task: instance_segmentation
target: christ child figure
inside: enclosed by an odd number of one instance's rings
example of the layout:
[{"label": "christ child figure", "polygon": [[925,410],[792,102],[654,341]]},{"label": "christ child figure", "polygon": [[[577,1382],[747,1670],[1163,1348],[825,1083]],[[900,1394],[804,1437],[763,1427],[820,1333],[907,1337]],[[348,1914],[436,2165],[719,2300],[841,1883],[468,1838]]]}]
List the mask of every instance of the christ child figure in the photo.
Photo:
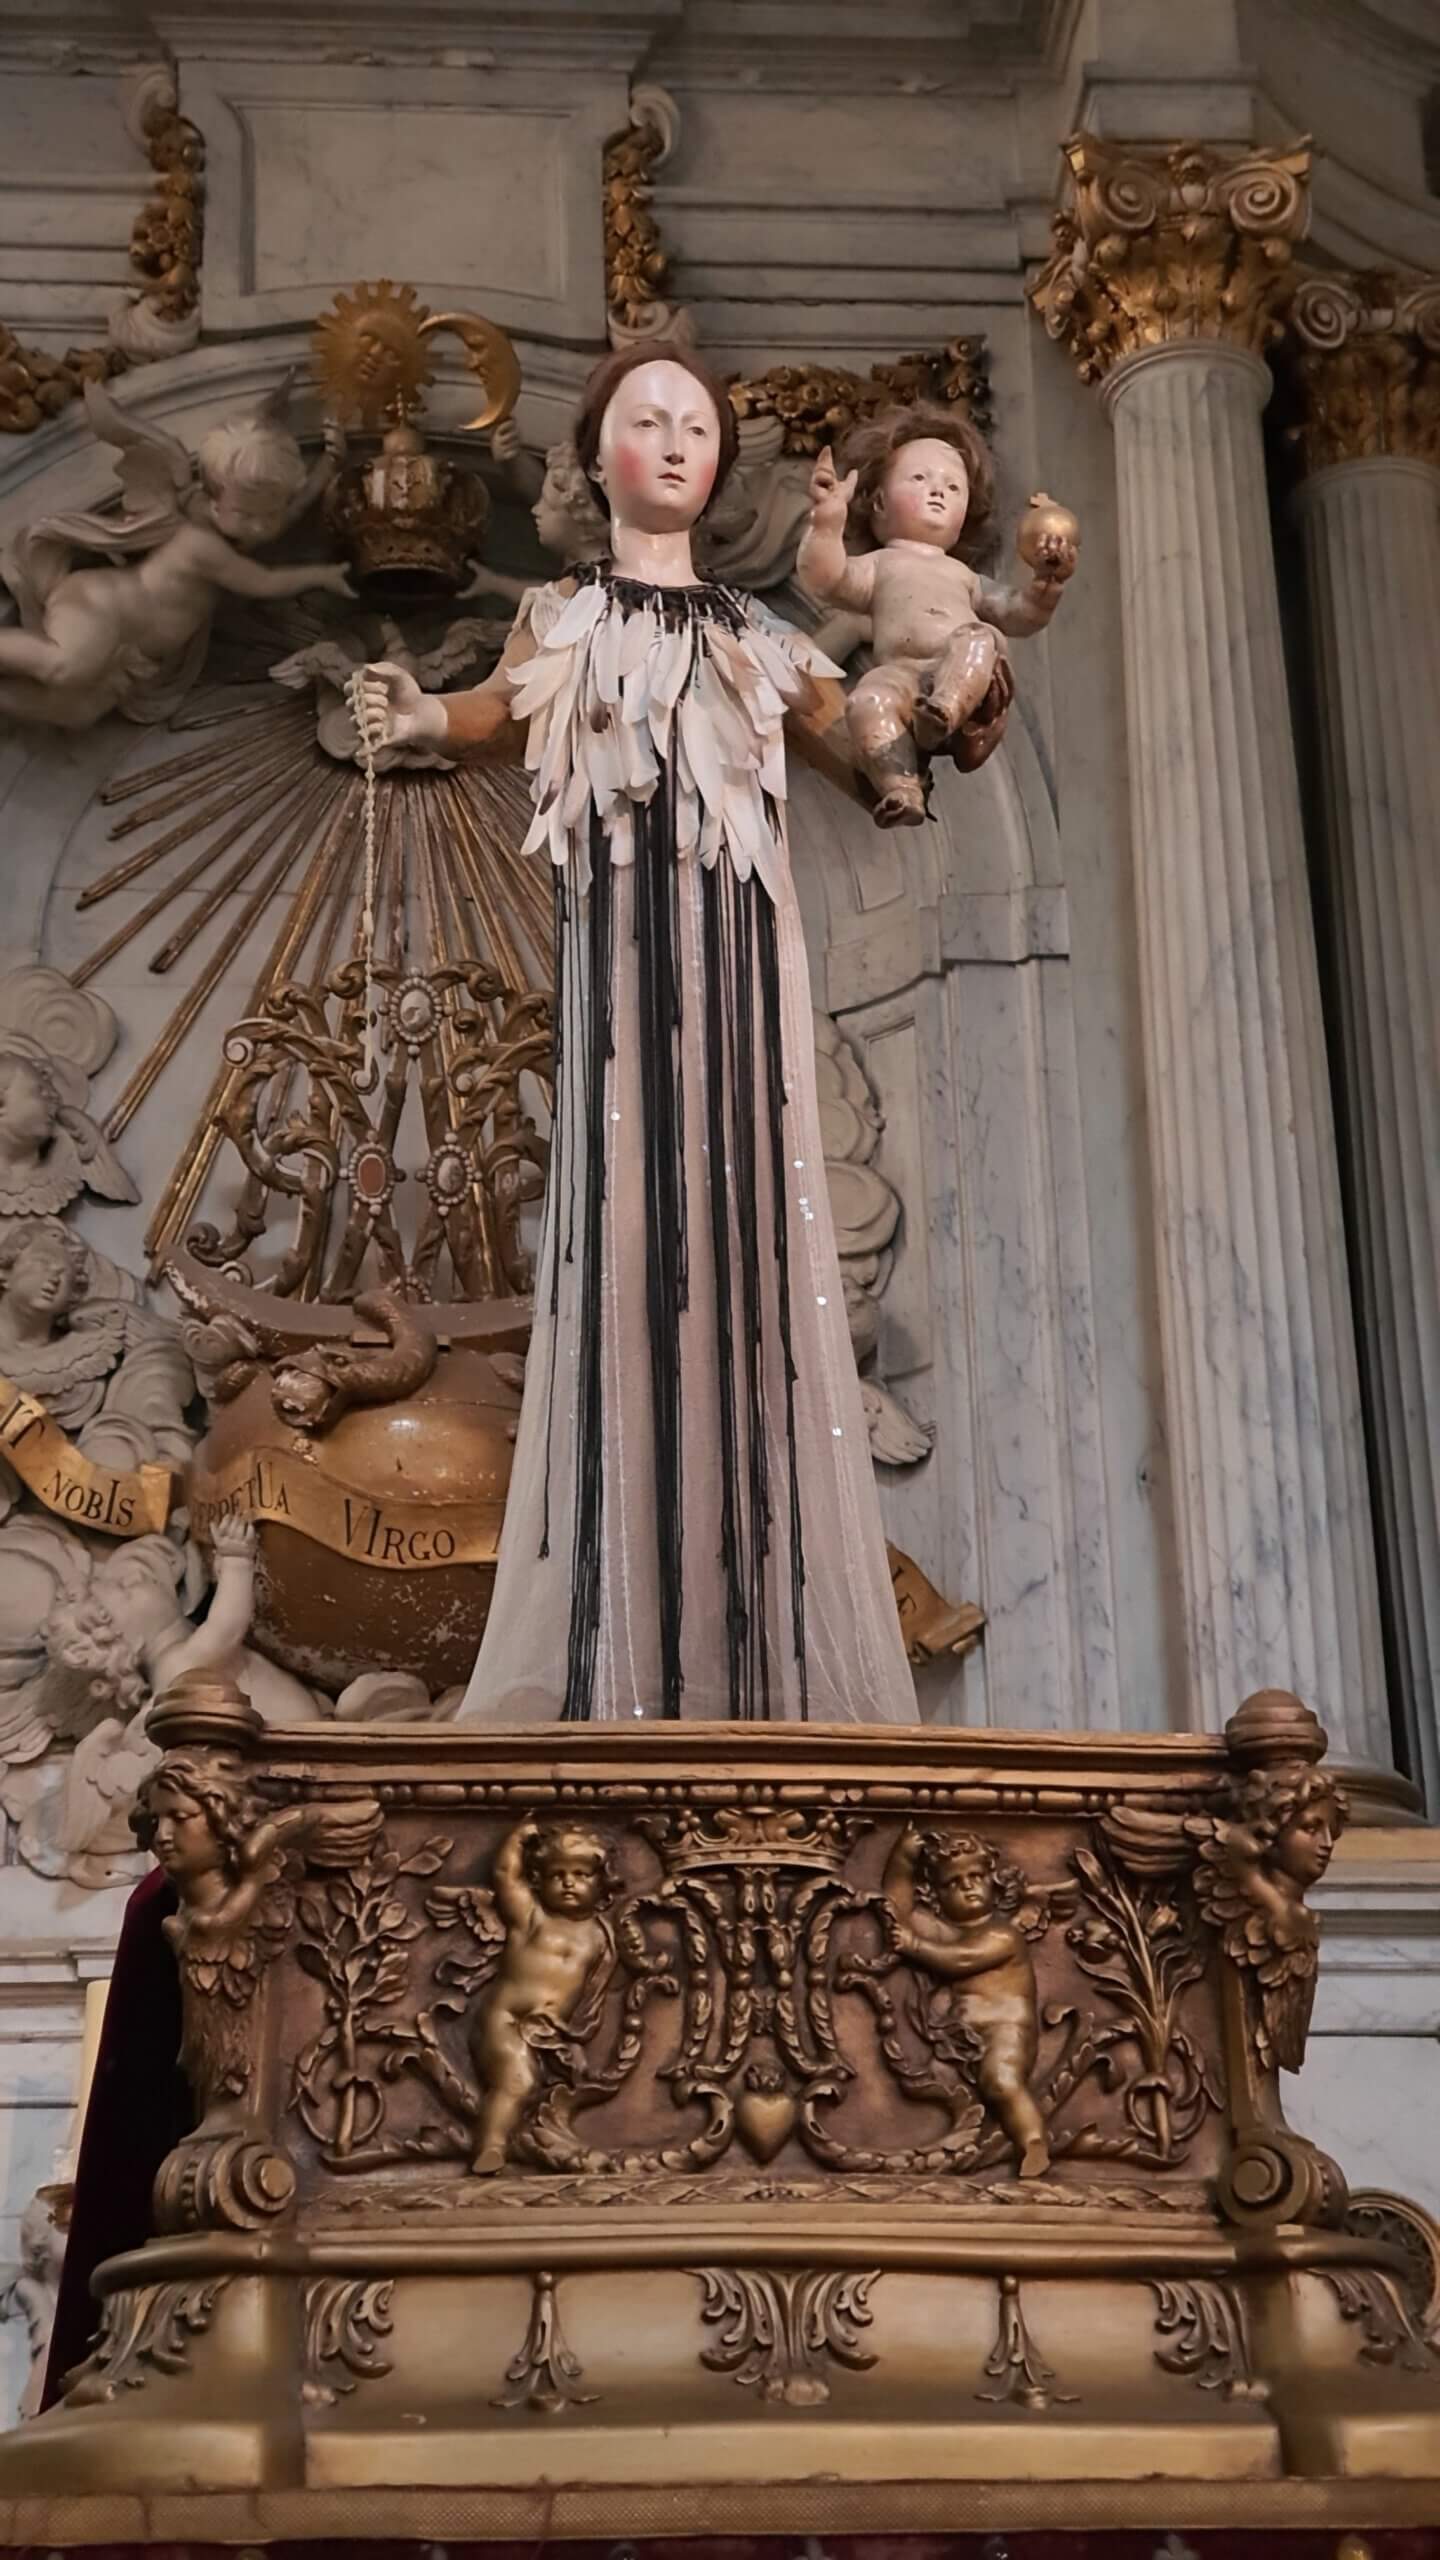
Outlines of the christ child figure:
[{"label": "christ child figure", "polygon": [[975,1835],[924,1832],[908,1825],[891,1852],[882,1883],[896,1925],[893,1942],[898,1952],[941,1981],[960,1986],[953,2015],[980,2047],[976,2085],[1018,2154],[1020,2178],[1041,2177],[1050,2166],[1050,2145],[1032,2083],[1038,2052],[1039,2026],[1036,1974],[1022,1918],[1030,1891],[1023,1873]]},{"label": "christ child figure", "polygon": [[[985,443],[965,418],[947,410],[918,406],[869,421],[847,440],[842,478],[828,446],[818,456],[811,482],[811,514],[797,554],[798,583],[814,600],[870,617],[874,662],[849,692],[846,717],[855,760],[875,796],[874,819],[882,826],[921,824],[928,814],[922,759],[948,752],[966,766],[981,760],[966,747],[967,724],[985,726],[1003,713],[1012,685],[1000,634],[1028,637],[1046,628],[1077,561],[1078,529],[1066,511],[1036,499],[1021,528],[1020,548],[1032,575],[1018,588],[994,583],[958,556],[957,545],[982,527],[991,510],[993,479]],[[856,553],[845,549],[847,523],[875,547]]]},{"label": "christ child figure", "polygon": [[508,1835],[497,1856],[493,1882],[494,1902],[507,1931],[499,1971],[472,2028],[472,2052],[483,2094],[472,2166],[475,2174],[492,2174],[504,2167],[510,2138],[538,2083],[535,2047],[553,2040],[614,1950],[611,1929],[603,1913],[614,1887],[606,1843],[588,1828],[571,1825],[544,1827],[530,1820]]}]

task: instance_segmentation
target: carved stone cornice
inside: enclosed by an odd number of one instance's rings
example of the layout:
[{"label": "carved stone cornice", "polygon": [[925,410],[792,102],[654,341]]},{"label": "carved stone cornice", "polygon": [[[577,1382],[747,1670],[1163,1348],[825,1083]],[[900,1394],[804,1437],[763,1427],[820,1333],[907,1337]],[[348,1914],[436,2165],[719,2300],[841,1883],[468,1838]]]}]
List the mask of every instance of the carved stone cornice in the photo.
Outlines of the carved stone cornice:
[{"label": "carved stone cornice", "polygon": [[1069,346],[1083,381],[1101,381],[1126,357],[1176,342],[1217,341],[1259,356],[1279,333],[1293,245],[1306,231],[1311,154],[1307,143],[1269,153],[1185,142],[1161,148],[1119,147],[1081,131],[1063,146],[1073,182],[1073,202],[1052,219],[1053,253],[1030,288],[1030,297],[1050,336]]},{"label": "carved stone cornice", "polygon": [[1308,275],[1297,286],[1286,313],[1286,352],[1301,414],[1290,432],[1306,473],[1334,464],[1383,456],[1419,460],[1440,466],[1440,277],[1376,270]]}]

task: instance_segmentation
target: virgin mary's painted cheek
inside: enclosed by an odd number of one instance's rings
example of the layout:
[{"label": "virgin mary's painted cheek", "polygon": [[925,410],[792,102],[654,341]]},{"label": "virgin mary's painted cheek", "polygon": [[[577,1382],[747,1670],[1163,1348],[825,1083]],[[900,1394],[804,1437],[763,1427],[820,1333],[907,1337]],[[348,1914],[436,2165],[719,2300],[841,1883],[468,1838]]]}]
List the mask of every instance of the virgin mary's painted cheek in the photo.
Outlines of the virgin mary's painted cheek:
[{"label": "virgin mary's painted cheek", "polygon": [[621,436],[616,442],[614,458],[614,475],[621,492],[633,494],[644,489],[650,476],[647,456],[642,446],[635,440]]}]

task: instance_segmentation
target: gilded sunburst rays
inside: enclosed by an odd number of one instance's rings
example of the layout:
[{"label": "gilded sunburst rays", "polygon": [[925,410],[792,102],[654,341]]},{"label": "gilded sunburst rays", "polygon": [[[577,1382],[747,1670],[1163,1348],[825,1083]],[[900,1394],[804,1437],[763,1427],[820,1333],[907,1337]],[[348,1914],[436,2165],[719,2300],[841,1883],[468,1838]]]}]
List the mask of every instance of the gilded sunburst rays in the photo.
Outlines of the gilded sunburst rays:
[{"label": "gilded sunburst rays", "polygon": [[[361,952],[363,877],[362,784],[353,767],[334,761],[316,742],[314,702],[239,702],[174,723],[179,740],[198,732],[200,741],[107,785],[102,801],[116,812],[108,833],[123,854],[79,894],[78,909],[104,912],[106,902],[142,883],[149,891],[71,972],[77,984],[98,983],[137,945],[158,977],[182,970],[189,982],[112,1105],[105,1128],[117,1140],[132,1122],[270,911],[279,921],[252,985],[232,1006],[235,1018],[266,1015],[288,982],[318,985]],[[546,876],[517,853],[530,815],[525,777],[503,769],[457,768],[381,776],[375,952],[391,971],[481,964],[511,991],[549,990],[553,974],[553,927]],[[146,1233],[152,1260],[186,1239],[225,1140],[223,1122],[240,1070],[222,1056],[207,1081]],[[278,1126],[289,1102],[289,1079],[281,1078],[267,1101],[267,1125]]]}]

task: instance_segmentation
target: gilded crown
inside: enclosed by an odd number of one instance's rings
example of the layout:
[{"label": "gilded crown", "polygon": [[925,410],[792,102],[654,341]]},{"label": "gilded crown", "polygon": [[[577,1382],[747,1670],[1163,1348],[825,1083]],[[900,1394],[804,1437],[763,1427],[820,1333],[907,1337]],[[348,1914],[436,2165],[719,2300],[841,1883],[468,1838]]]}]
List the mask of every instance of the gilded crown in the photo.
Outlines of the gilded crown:
[{"label": "gilded crown", "polygon": [[698,1869],[731,1868],[804,1869],[837,1875],[865,1818],[842,1814],[825,1805],[810,1809],[775,1805],[767,1806],[685,1807],[675,1812],[646,1816],[640,1822],[670,1876]]},{"label": "gilded crown", "polygon": [[475,473],[428,450],[419,432],[408,425],[388,430],[377,453],[343,465],[327,496],[326,513],[358,585],[378,600],[400,602],[455,594],[466,582],[481,545],[489,513],[488,491]]},{"label": "gilded crown", "polygon": [[313,331],[313,351],[329,414],[338,424],[379,436],[379,451],[344,460],[327,499],[327,513],[359,585],[380,599],[398,602],[458,592],[479,550],[489,512],[488,493],[472,469],[429,451],[418,423],[433,381],[433,339],[442,331],[460,339],[468,369],[484,387],[485,403],[466,431],[492,428],[512,413],[521,383],[517,356],[505,332],[475,313],[433,314],[419,302],[413,287],[382,280],[340,293]]}]

